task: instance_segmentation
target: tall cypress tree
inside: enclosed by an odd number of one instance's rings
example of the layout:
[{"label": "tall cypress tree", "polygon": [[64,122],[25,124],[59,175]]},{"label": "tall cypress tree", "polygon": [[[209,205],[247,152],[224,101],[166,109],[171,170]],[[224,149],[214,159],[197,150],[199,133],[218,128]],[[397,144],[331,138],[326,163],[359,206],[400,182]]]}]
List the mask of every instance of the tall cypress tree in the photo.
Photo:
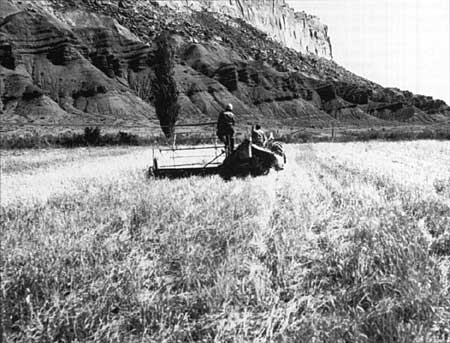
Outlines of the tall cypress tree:
[{"label": "tall cypress tree", "polygon": [[167,32],[162,32],[156,41],[157,45],[154,61],[155,79],[152,85],[152,90],[154,97],[154,103],[157,116],[160,122],[161,127],[166,137],[169,138],[173,136],[175,132],[175,124],[178,118],[179,111],[178,96],[179,93],[177,87],[174,77],[174,64],[175,50],[170,40],[170,34]]}]

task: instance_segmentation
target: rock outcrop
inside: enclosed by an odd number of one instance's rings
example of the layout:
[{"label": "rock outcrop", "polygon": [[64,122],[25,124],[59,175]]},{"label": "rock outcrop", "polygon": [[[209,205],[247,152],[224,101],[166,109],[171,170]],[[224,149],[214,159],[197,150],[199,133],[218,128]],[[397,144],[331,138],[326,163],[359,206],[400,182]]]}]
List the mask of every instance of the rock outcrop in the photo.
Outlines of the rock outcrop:
[{"label": "rock outcrop", "polygon": [[[180,93],[180,122],[214,121],[227,103],[233,103],[241,126],[258,121],[269,127],[326,127],[332,122],[356,125],[385,125],[389,121],[427,123],[449,118],[450,108],[441,101],[399,90],[385,88],[351,73],[329,59],[287,48],[278,40],[269,39],[267,34],[249,24],[255,18],[263,13],[273,20],[283,11],[292,12],[282,1],[230,0],[228,10],[233,9],[234,13],[216,7],[225,1],[187,0],[178,3],[184,10],[173,10],[176,2],[169,0],[171,8],[148,0],[44,0],[36,1],[0,0],[0,119],[2,123],[50,123],[88,125],[124,125],[144,126],[157,124],[153,103],[153,97],[155,38],[163,31],[171,33],[172,43],[176,51],[175,77]],[[186,10],[183,6],[195,3],[199,6],[211,5],[215,11]],[[274,16],[265,11],[273,5]]]},{"label": "rock outcrop", "polygon": [[301,12],[296,12],[286,4],[285,0],[231,0],[227,1],[207,0],[155,0],[162,6],[167,6],[177,11],[207,11],[224,14],[235,18],[239,18],[265,33],[270,37],[278,41],[287,47],[305,53],[311,53],[321,57],[332,59],[332,49],[327,26],[321,23],[317,17]]},{"label": "rock outcrop", "polygon": [[[52,123],[77,123],[91,119],[96,122],[107,121],[121,123],[147,123],[149,118],[154,118],[154,109],[133,91],[132,87],[143,88],[134,81],[139,73],[152,73],[148,63],[149,47],[137,40],[132,40],[113,26],[107,26],[113,22],[110,17],[104,20],[92,14],[75,12],[66,14],[73,25],[71,26],[48,15],[31,11],[16,11],[4,19],[0,25],[0,79],[4,85],[1,89],[3,119],[13,118],[22,122],[43,120],[42,110],[33,111],[33,104],[47,108],[46,119]],[[78,20],[87,23],[89,18],[97,20],[97,25],[88,27],[76,24]]]}]

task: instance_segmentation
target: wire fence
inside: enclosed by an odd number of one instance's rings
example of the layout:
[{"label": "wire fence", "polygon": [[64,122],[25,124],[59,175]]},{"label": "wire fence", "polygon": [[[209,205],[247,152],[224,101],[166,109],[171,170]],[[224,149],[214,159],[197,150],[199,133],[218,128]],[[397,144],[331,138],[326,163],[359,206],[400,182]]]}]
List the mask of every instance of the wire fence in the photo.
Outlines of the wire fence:
[{"label": "wire fence", "polygon": [[[4,136],[9,134],[16,135],[19,129],[20,134],[29,134],[27,135],[38,134],[44,136],[58,136],[70,134],[74,131],[82,132],[89,128],[97,128],[103,133],[109,133],[113,132],[119,134],[139,135],[139,136],[156,142],[172,144],[174,138],[180,141],[186,141],[190,140],[197,141],[217,138],[216,133],[217,122],[211,121],[212,122],[194,123],[182,123],[175,125],[175,137],[168,139],[164,134],[159,123],[154,123],[134,125],[95,123],[75,124],[77,123],[22,123],[0,122],[0,134]],[[244,128],[236,128],[236,137],[239,139],[247,135],[249,130]],[[42,132],[36,132],[32,129],[42,128]],[[59,130],[49,130],[47,129],[61,129]]]},{"label": "wire fence", "polygon": [[[102,146],[113,145],[146,145],[175,147],[185,145],[195,145],[220,144],[216,132],[216,122],[196,123],[181,123],[176,126],[175,137],[167,139],[158,125],[116,125],[112,124],[90,125],[53,123],[48,124],[34,123],[0,123],[0,149],[18,149],[56,147]],[[384,140],[389,141],[427,139],[450,140],[450,126],[446,125],[423,126],[361,127],[332,126],[326,127],[286,127],[281,130],[274,130],[275,140],[287,143],[341,142],[354,141]],[[251,125],[236,128],[235,137],[235,143],[238,145],[251,135]],[[31,129],[41,126],[44,130],[40,131]]]},{"label": "wire fence", "polygon": [[0,122],[0,148],[11,149],[53,147],[103,146],[110,145],[158,145],[165,146],[211,144],[217,144],[216,122],[194,123],[181,123],[176,125],[174,137],[166,138],[159,124],[135,125],[128,125],[93,123],[80,124],[64,123],[10,123]]}]

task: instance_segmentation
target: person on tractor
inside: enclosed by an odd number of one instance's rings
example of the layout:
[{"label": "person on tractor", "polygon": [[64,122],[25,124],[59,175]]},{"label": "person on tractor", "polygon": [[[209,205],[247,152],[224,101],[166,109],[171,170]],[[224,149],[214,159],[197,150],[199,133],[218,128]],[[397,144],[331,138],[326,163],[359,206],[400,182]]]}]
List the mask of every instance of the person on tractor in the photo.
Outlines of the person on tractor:
[{"label": "person on tractor", "polygon": [[234,150],[234,136],[235,116],[233,112],[233,104],[228,104],[225,110],[219,114],[217,125],[217,135],[221,141],[225,144],[226,153],[228,157]]},{"label": "person on tractor", "polygon": [[267,138],[264,132],[259,124],[256,124],[252,129],[252,143],[261,147],[264,147],[266,143],[267,139]]}]

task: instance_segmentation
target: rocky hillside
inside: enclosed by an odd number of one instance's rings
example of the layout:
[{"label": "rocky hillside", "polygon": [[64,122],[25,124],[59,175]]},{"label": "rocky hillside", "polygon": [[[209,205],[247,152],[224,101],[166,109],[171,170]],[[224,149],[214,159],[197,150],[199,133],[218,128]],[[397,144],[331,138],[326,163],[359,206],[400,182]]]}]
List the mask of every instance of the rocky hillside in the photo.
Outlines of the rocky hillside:
[{"label": "rocky hillside", "polygon": [[332,49],[327,26],[321,23],[318,17],[309,15],[304,12],[297,13],[286,4],[285,0],[231,0],[227,1],[207,0],[156,0],[156,2],[162,6],[166,6],[179,12],[204,11],[215,13],[219,13],[233,17],[242,19],[251,25],[265,33],[270,37],[288,47],[304,53],[313,53],[318,56],[332,59]]},{"label": "rocky hillside", "polygon": [[[254,6],[254,0],[232,0],[229,7],[217,7],[220,2],[201,0],[194,1],[70,0],[46,0],[34,1],[0,0],[0,119],[2,123],[85,124],[146,125],[156,122],[151,87],[154,76],[155,39],[163,31],[170,32],[176,52],[175,76],[180,92],[179,100],[181,107],[180,122],[194,122],[215,119],[226,103],[233,103],[240,123],[263,121],[266,126],[328,126],[331,122],[360,125],[384,125],[389,122],[430,123],[449,120],[449,107],[441,101],[395,89],[387,89],[353,74],[325,57],[331,57],[331,48],[325,28],[315,18],[302,14],[295,14],[281,1],[258,1],[259,6]],[[303,29],[294,27],[304,15],[306,26],[317,25],[317,39],[313,31],[310,41],[297,38]],[[291,20],[295,21],[292,34],[297,40],[287,39]],[[309,43],[311,48],[321,46],[320,52],[303,53]],[[266,19],[270,22],[264,31],[258,30]],[[286,12],[286,22],[280,20]],[[272,4],[273,12],[266,12]],[[295,46],[296,42],[302,42],[303,46]]]}]

